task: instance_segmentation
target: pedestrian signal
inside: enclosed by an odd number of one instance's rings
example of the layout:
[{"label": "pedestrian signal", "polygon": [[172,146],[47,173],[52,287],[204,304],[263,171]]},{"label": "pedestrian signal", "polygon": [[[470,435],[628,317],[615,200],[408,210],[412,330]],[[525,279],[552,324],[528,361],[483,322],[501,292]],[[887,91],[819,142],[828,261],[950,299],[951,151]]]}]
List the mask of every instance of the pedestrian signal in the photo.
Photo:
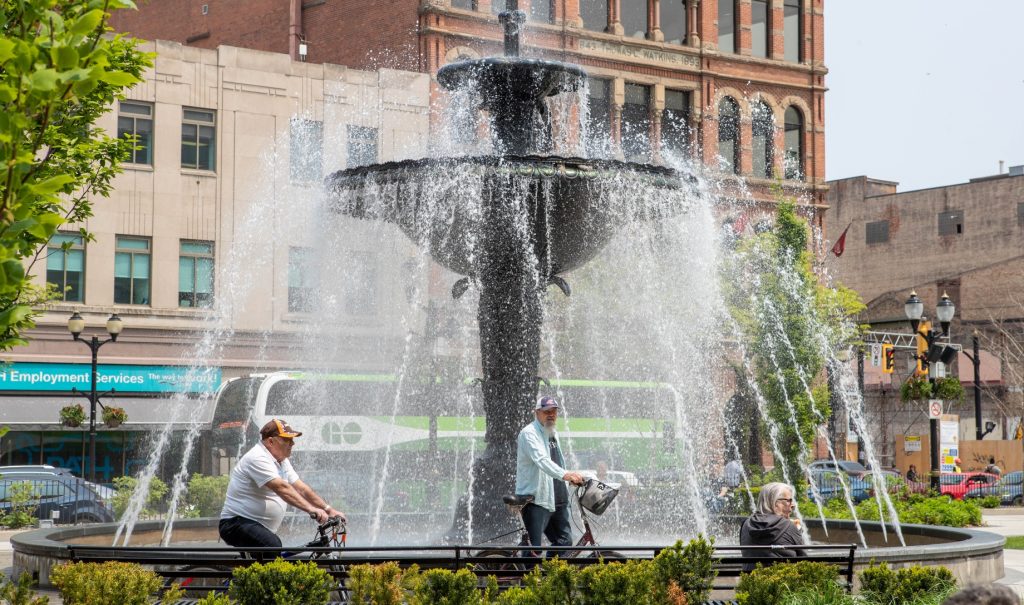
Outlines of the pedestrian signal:
[{"label": "pedestrian signal", "polygon": [[895,366],[894,348],[893,344],[888,343],[884,343],[881,345],[882,351],[882,368],[884,373],[891,374],[894,372]]}]

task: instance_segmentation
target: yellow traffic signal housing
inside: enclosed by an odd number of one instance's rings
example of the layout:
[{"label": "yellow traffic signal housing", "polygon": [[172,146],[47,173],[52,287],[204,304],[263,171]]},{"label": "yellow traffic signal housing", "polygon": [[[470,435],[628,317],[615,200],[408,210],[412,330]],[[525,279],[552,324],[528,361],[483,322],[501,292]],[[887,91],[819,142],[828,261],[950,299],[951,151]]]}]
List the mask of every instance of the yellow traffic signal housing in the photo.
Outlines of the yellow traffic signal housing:
[{"label": "yellow traffic signal housing", "polygon": [[894,372],[895,366],[894,345],[890,343],[884,343],[881,345],[882,357],[882,364],[883,372],[887,374],[891,374]]},{"label": "yellow traffic signal housing", "polygon": [[929,346],[928,339],[926,335],[930,333],[931,325],[929,321],[923,320],[919,325],[916,343],[917,365],[915,375],[919,376],[928,376],[929,366],[927,359]]}]

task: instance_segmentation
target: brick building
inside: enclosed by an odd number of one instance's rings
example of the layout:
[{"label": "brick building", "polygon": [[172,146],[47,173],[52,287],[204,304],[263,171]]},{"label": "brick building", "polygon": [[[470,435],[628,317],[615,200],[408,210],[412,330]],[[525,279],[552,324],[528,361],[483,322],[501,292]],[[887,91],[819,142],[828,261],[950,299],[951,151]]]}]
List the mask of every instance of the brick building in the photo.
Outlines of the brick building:
[{"label": "brick building", "polygon": [[[910,333],[902,306],[913,289],[923,299],[928,317],[944,292],[956,303],[956,313],[950,329],[950,340],[971,350],[976,330],[980,347],[983,420],[997,424],[990,438],[1011,438],[1024,415],[1024,300],[1024,167],[1018,166],[1003,174],[973,179],[967,183],[896,193],[897,184],[862,176],[829,182],[826,228],[832,233],[839,233],[849,225],[844,254],[839,258],[829,257],[834,278],[859,292],[868,307],[862,318],[877,331]],[[909,352],[897,357],[896,373],[890,377],[868,364],[866,371],[867,402],[878,447],[883,450],[883,462],[892,462],[894,444],[900,443],[900,435],[928,434],[927,419],[915,405],[899,401],[899,386],[913,370]],[[963,383],[967,396],[952,412],[960,415],[960,438],[975,439],[973,362],[962,353],[951,370]]]},{"label": "brick building", "polygon": [[[742,180],[755,198],[768,199],[773,179],[781,177],[788,192],[804,195],[819,208],[825,198],[824,125],[823,0],[519,0],[529,18],[523,54],[578,63],[590,73],[590,115],[596,128],[607,128],[615,152],[631,158],[671,153],[699,160],[721,174],[725,195],[740,195]],[[138,13],[122,12],[112,21],[115,28],[143,38],[161,38],[206,48],[227,44],[292,54],[292,59],[363,67],[390,66],[433,74],[442,66],[455,60],[501,54],[502,34],[497,15],[505,7],[502,0],[293,0],[287,3],[264,0],[161,0],[141,3]],[[440,95],[434,81],[432,95]]]}]

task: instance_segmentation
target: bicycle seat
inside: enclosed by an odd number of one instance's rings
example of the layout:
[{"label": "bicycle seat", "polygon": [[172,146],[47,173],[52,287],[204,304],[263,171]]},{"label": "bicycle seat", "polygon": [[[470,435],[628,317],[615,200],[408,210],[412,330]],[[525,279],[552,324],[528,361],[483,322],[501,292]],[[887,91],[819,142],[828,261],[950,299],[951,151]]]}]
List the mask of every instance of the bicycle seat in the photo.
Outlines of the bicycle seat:
[{"label": "bicycle seat", "polygon": [[507,495],[503,497],[503,502],[510,506],[523,506],[534,501],[534,495]]}]

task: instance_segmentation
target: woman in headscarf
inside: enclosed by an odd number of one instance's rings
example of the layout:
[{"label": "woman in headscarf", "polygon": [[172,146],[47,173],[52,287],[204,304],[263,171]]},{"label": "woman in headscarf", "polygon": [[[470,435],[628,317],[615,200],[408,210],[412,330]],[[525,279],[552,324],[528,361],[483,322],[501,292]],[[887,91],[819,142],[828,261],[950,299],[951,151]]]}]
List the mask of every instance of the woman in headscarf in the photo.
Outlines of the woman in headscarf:
[{"label": "woman in headscarf", "polygon": [[[804,544],[803,537],[795,521],[790,519],[795,507],[792,487],[784,483],[773,482],[762,486],[757,503],[757,510],[747,519],[743,523],[740,530],[740,546],[765,546],[769,545],[786,546],[798,546]],[[767,550],[742,549],[743,557],[778,558],[805,556],[803,549],[787,548]],[[745,563],[743,571],[751,571],[756,567],[756,563]],[[761,565],[769,565],[772,561],[763,561]]]}]

